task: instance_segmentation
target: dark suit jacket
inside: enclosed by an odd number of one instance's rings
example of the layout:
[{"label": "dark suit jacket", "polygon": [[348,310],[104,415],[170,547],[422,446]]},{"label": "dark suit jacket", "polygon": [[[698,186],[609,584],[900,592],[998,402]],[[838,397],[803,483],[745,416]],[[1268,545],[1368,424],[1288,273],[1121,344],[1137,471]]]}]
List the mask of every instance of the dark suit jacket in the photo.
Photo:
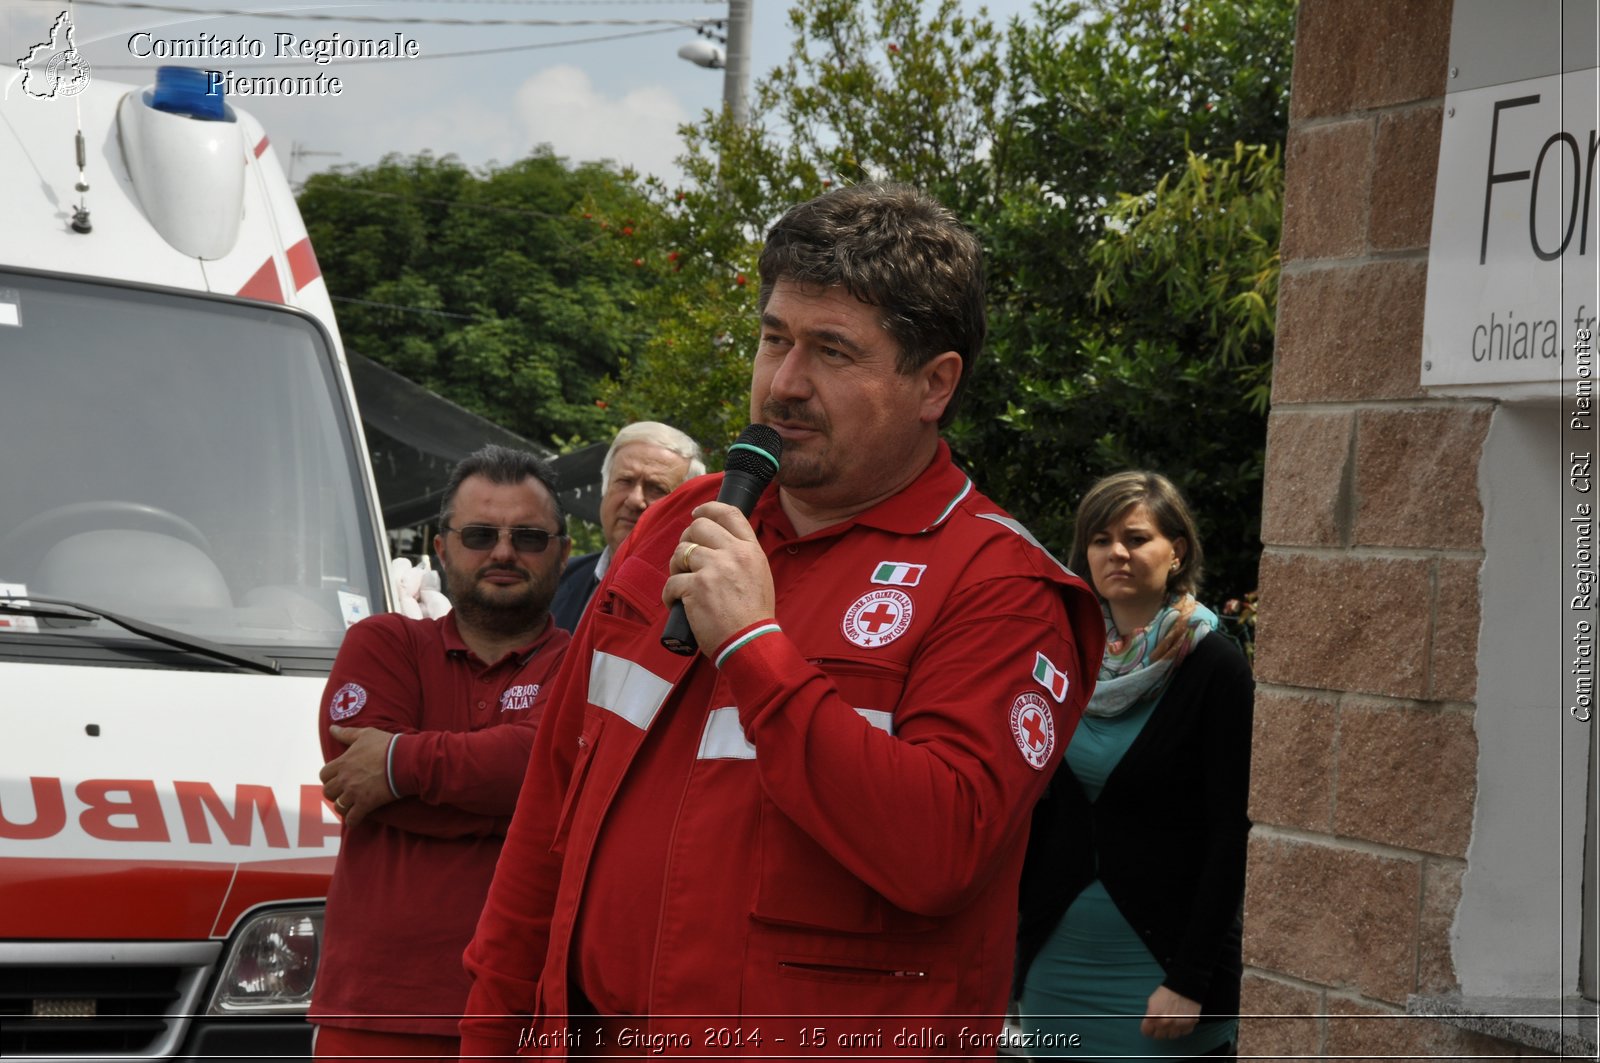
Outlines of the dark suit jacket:
[{"label": "dark suit jacket", "polygon": [[602,551],[569,558],[549,609],[557,627],[570,632],[575,630],[598,583],[595,572]]},{"label": "dark suit jacket", "polygon": [[1017,990],[1038,952],[1073,899],[1098,875],[1113,901],[1166,972],[1165,986],[1202,1004],[1206,1017],[1238,1013],[1241,974],[1240,921],[1249,822],[1247,812],[1254,681],[1244,655],[1222,633],[1214,632],[1196,644],[1142,730],[1107,780],[1098,800],[1091,804],[1064,760],[1035,812],[1021,884]]}]

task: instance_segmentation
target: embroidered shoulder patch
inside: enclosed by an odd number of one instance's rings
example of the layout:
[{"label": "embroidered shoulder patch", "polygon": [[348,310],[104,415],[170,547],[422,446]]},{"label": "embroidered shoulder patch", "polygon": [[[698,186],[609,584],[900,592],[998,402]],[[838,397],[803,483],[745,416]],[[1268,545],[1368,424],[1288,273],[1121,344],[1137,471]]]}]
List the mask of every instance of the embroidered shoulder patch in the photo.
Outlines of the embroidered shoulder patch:
[{"label": "embroidered shoulder patch", "polygon": [[870,579],[875,584],[898,586],[917,586],[926,570],[926,565],[888,561],[883,561],[876,566]]},{"label": "embroidered shoulder patch", "polygon": [[913,613],[912,599],[900,590],[882,589],[869,592],[857,599],[847,610],[842,623],[842,634],[853,644],[867,648],[875,648],[886,644],[903,635],[910,625]]},{"label": "embroidered shoulder patch", "polygon": [[1048,704],[1041,695],[1031,690],[1017,696],[1011,708],[1010,723],[1012,734],[1025,761],[1036,770],[1043,770],[1053,752],[1055,741],[1055,725]]},{"label": "embroidered shoulder patch", "polygon": [[330,699],[329,708],[331,719],[336,722],[348,719],[358,714],[367,702],[367,693],[360,685],[352,682],[343,685]]},{"label": "embroidered shoulder patch", "polygon": [[1058,704],[1063,702],[1069,687],[1069,678],[1065,672],[1058,668],[1041,652],[1036,652],[1036,661],[1033,673],[1033,677],[1048,690],[1051,696]]}]

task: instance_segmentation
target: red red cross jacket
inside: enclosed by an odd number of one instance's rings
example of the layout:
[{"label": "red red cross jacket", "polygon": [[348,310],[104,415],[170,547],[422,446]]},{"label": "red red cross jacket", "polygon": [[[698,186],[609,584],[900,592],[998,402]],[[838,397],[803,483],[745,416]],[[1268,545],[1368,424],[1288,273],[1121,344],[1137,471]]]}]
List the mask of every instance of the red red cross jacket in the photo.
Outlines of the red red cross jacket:
[{"label": "red red cross jacket", "polygon": [[[835,1054],[842,1036],[875,1053],[992,1055],[1012,973],[1018,877],[1029,817],[1091,690],[1103,645],[1101,614],[1091,591],[971,485],[942,444],[933,463],[907,490],[847,522],[798,538],[770,489],[750,517],[774,574],[777,630],[751,639],[720,661],[676,657],[659,646],[667,563],[694,506],[716,497],[720,476],[692,480],[647,512],[609,572],[554,684],[510,832],[466,963],[475,980],[463,1025],[463,1054],[509,1054],[521,1040],[530,1054],[563,1055],[572,1044],[565,1016],[586,997],[602,1012],[653,1016],[634,1025],[671,1054],[742,1056],[804,1053],[820,1029]],[[991,1039],[958,1044],[963,1028]]]}]

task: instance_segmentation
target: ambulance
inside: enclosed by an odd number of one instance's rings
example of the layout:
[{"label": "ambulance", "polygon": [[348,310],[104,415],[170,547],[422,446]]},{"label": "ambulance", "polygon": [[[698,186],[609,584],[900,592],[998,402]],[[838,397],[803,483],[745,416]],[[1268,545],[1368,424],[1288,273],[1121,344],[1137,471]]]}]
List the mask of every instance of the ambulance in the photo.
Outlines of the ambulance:
[{"label": "ambulance", "polygon": [[151,85],[113,84],[74,67],[75,56],[9,79],[0,105],[0,1056],[10,1058],[137,1059],[304,1056],[310,1039],[304,1017],[315,975],[326,890],[341,826],[319,791],[318,701],[346,627],[389,606],[383,529],[369,461],[327,287],[273,146],[257,120],[208,88],[203,72],[163,67]]}]

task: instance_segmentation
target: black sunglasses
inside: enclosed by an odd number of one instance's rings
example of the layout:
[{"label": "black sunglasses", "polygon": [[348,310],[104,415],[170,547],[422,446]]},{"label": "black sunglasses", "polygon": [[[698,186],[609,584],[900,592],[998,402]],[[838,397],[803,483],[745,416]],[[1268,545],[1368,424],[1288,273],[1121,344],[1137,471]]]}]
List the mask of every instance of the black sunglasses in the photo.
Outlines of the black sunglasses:
[{"label": "black sunglasses", "polygon": [[446,533],[453,531],[458,535],[463,546],[470,550],[479,551],[492,549],[499,542],[501,531],[509,533],[512,546],[518,553],[539,553],[544,551],[551,540],[565,540],[567,536],[548,532],[542,529],[526,527],[502,527],[479,524],[470,524],[456,529],[444,524],[443,529]]}]

